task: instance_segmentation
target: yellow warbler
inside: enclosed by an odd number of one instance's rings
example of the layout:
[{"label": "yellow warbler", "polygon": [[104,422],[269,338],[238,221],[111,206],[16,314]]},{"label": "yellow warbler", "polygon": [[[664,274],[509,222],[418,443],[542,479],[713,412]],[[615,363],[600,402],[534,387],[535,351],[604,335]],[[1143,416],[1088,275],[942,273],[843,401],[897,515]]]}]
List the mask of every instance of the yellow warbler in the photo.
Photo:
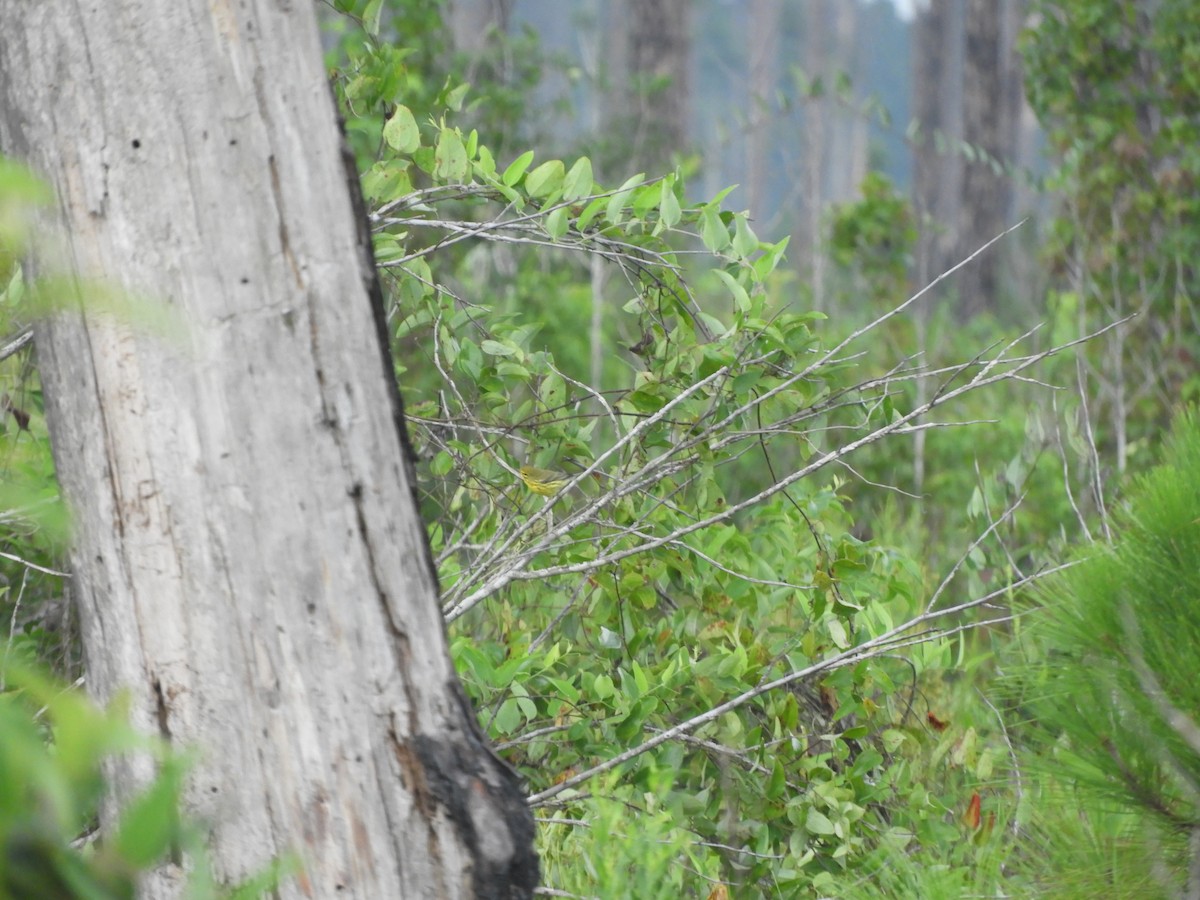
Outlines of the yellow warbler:
[{"label": "yellow warbler", "polygon": [[520,467],[518,474],[523,482],[530,491],[543,496],[552,496],[564,487],[569,480],[567,476],[560,472],[540,468],[533,466],[525,465]]}]

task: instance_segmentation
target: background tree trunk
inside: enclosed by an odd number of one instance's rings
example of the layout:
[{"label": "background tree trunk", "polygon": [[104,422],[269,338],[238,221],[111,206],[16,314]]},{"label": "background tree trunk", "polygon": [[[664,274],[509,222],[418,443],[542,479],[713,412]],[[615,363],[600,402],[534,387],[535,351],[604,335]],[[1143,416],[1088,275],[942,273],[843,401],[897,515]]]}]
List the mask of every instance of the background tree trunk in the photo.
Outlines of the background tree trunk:
[{"label": "background tree trunk", "polygon": [[[854,200],[867,169],[867,134],[865,118],[852,111],[853,86],[859,73],[858,14],[857,4],[826,0],[816,0],[805,7],[805,41],[802,70],[815,83],[819,80],[821,88],[803,99],[803,118],[798,139],[803,146],[804,190],[797,198],[797,247],[811,274],[814,308],[825,310],[827,251],[825,244],[826,215],[831,205]],[[839,93],[839,83],[845,76],[852,91]]]},{"label": "background tree trunk", "polygon": [[451,0],[446,7],[446,20],[451,32],[454,48],[466,54],[477,55],[483,52],[494,32],[506,33],[510,25],[514,0]]},{"label": "background tree trunk", "polygon": [[[1033,126],[1021,116],[1024,108],[1022,76],[1015,45],[1024,12],[1022,0],[931,0],[917,17],[913,75],[913,109],[923,137],[914,151],[914,203],[925,221],[918,251],[917,278],[925,282],[965,258],[1016,221],[1018,206],[1028,206],[1032,198],[1020,196],[1018,180],[1011,172],[1017,165],[1030,162],[1029,133]],[[951,279],[959,298],[958,311],[965,318],[986,310],[997,311],[1005,290],[1016,281],[1006,260],[1012,248],[1001,244],[982,256]],[[1006,168],[997,172],[994,163]]]},{"label": "background tree trunk", "polygon": [[776,137],[772,128],[777,117],[775,96],[779,75],[779,43],[781,0],[750,0],[748,11],[747,83],[746,170],[745,176],[747,207],[758,222],[762,222],[767,203],[772,166],[779,166],[777,149],[771,145]]},{"label": "background tree trunk", "polygon": [[[827,100],[830,116],[829,145],[826,152],[827,166],[825,178],[827,200],[832,203],[851,202],[859,197],[859,186],[868,169],[867,146],[867,118],[853,110],[855,93],[861,91],[861,45],[858,37],[860,4],[826,0],[823,10],[825,29],[834,52],[835,64],[825,67],[826,84],[831,90]],[[850,98],[840,101],[833,96],[839,72],[845,72],[851,86]]]},{"label": "background tree trunk", "polygon": [[[963,170],[962,199],[959,209],[957,258],[964,258],[1012,224],[1012,178],[995,167],[1014,164],[1016,153],[1016,118],[1019,107],[1020,77],[1015,71],[1013,46],[1006,46],[1005,21],[1007,0],[967,0],[963,88],[963,138],[974,150],[977,158],[968,160]],[[960,313],[965,316],[998,308],[1002,286],[1000,276],[1007,247],[1001,246],[979,258],[957,275],[960,297]],[[1013,80],[1016,84],[1017,103],[1013,103]]]},{"label": "background tree trunk", "polygon": [[[65,225],[58,264],[81,273],[77,297],[55,297],[59,311],[38,325],[38,351],[60,482],[74,510],[74,595],[79,608],[90,690],[102,699],[127,688],[137,724],[201,755],[187,797],[190,810],[209,821],[217,877],[235,881],[289,850],[303,858],[305,875],[280,889],[278,897],[512,897],[529,895],[536,879],[531,818],[514,776],[486,747],[448,659],[426,540],[417,516],[401,407],[385,348],[383,310],[352,162],[342,147],[311,4],[187,0],[167,6],[131,0],[94,5],[49,0],[36,4],[0,4],[0,149],[31,162],[56,187]],[[146,779],[149,762],[123,762],[114,773],[118,802]],[[144,888],[146,897],[176,896],[180,872],[169,866]],[[94,300],[106,293],[128,299],[106,314]]]},{"label": "background tree trunk", "polygon": [[623,178],[638,171],[663,172],[670,170],[673,154],[683,155],[687,150],[691,95],[692,0],[624,0],[617,23],[620,32],[616,75],[624,82],[614,95],[620,107],[611,109],[607,117],[611,126],[632,137],[632,146]]},{"label": "background tree trunk", "polygon": [[962,55],[963,11],[962,0],[932,0],[921,9],[915,23],[915,47],[912,84],[914,116],[920,126],[921,139],[914,150],[914,203],[923,221],[917,259],[917,277],[924,284],[953,264],[963,175],[963,159],[956,146],[962,135]]}]

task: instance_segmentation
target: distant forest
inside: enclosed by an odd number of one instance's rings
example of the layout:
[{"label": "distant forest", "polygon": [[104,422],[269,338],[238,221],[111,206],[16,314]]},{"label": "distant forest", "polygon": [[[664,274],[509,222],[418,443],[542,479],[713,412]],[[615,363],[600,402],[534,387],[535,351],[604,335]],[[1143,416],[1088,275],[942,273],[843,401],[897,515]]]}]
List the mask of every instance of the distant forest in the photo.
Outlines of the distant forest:
[{"label": "distant forest", "polygon": [[[1024,99],[1017,45],[1025,14],[1019,0],[940,0],[927,6],[915,21],[905,21],[886,0],[748,0],[661,0],[652,4],[630,0],[462,0],[449,17],[456,49],[470,57],[477,73],[530,87],[542,114],[522,119],[538,133],[522,135],[557,154],[588,153],[609,181],[681,162],[697,196],[712,196],[728,185],[737,185],[728,202],[748,210],[765,237],[792,236],[791,262],[809,271],[820,267],[818,247],[831,205],[855,201],[865,173],[877,170],[912,201],[924,225],[916,262],[917,277],[933,277],[1030,212],[1038,201],[1031,184],[1040,168],[1038,126]],[[1000,296],[1027,293],[1029,276],[997,255],[964,275],[958,293],[969,298],[967,313],[998,306]]]}]

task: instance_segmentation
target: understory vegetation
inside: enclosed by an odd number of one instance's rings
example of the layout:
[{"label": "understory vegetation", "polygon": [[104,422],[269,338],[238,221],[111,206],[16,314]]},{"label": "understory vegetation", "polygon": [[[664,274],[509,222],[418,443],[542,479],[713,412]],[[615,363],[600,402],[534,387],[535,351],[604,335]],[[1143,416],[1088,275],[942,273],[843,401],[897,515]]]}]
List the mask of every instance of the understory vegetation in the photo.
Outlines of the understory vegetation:
[{"label": "understory vegetation", "polygon": [[[1186,411],[1197,397],[1195,265],[1200,256],[1200,12],[1183,0],[1167,0],[1149,21],[1110,0],[1034,0],[1037,24],[1023,39],[1028,95],[1055,157],[1042,189],[1053,219],[1016,224],[995,243],[1035,231],[1048,286],[1031,321],[958,317],[947,276],[914,286],[908,272],[921,223],[906,198],[881,174],[825,217],[830,294],[816,313],[805,272],[788,263],[788,240],[763,240],[751,216],[688,188],[687,166],[599,181],[590,156],[555,159],[521,146],[537,65],[492,82],[478,63],[470,85],[448,45],[437,2],[334,0],[327,15],[329,67],[361,174],[387,299],[388,321],[453,658],[487,735],[525,780],[536,815],[545,889],[573,897],[1175,897],[1200,888],[1200,697],[1196,696],[1200,531],[1200,420]],[[75,897],[127,896],[133,875],[172,846],[202,853],[196,828],[174,814],[184,766],[171,754],[143,809],[129,811],[127,839],[94,851],[76,839],[92,824],[101,790],[97,759],[131,745],[118,716],[62,699],[28,668],[46,664],[67,684],[83,676],[62,567],[64,538],[34,357],[4,350],[4,523],[0,591],[6,682],[0,758],[0,848],[10,859],[28,844]],[[0,169],[0,309],[14,338],[29,323],[22,211],[47,199],[22,171]],[[555,487],[530,491],[520,469],[544,469]],[[47,740],[59,751],[44,759],[29,748]],[[496,50],[536,59],[526,44]]]}]

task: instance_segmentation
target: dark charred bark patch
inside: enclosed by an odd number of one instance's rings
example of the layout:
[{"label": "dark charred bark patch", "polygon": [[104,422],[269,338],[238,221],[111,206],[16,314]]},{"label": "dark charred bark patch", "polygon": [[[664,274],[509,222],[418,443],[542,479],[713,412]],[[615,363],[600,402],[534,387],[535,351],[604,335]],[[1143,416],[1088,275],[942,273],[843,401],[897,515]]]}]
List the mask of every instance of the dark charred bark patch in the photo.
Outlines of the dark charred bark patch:
[{"label": "dark charred bark patch", "polygon": [[470,848],[475,868],[472,877],[474,896],[478,900],[514,900],[531,896],[539,877],[538,857],[533,850],[534,822],[516,774],[485,746],[474,739],[468,732],[446,740],[419,734],[411,742],[412,750],[420,764],[428,799],[438,805],[454,827],[463,843]]}]

